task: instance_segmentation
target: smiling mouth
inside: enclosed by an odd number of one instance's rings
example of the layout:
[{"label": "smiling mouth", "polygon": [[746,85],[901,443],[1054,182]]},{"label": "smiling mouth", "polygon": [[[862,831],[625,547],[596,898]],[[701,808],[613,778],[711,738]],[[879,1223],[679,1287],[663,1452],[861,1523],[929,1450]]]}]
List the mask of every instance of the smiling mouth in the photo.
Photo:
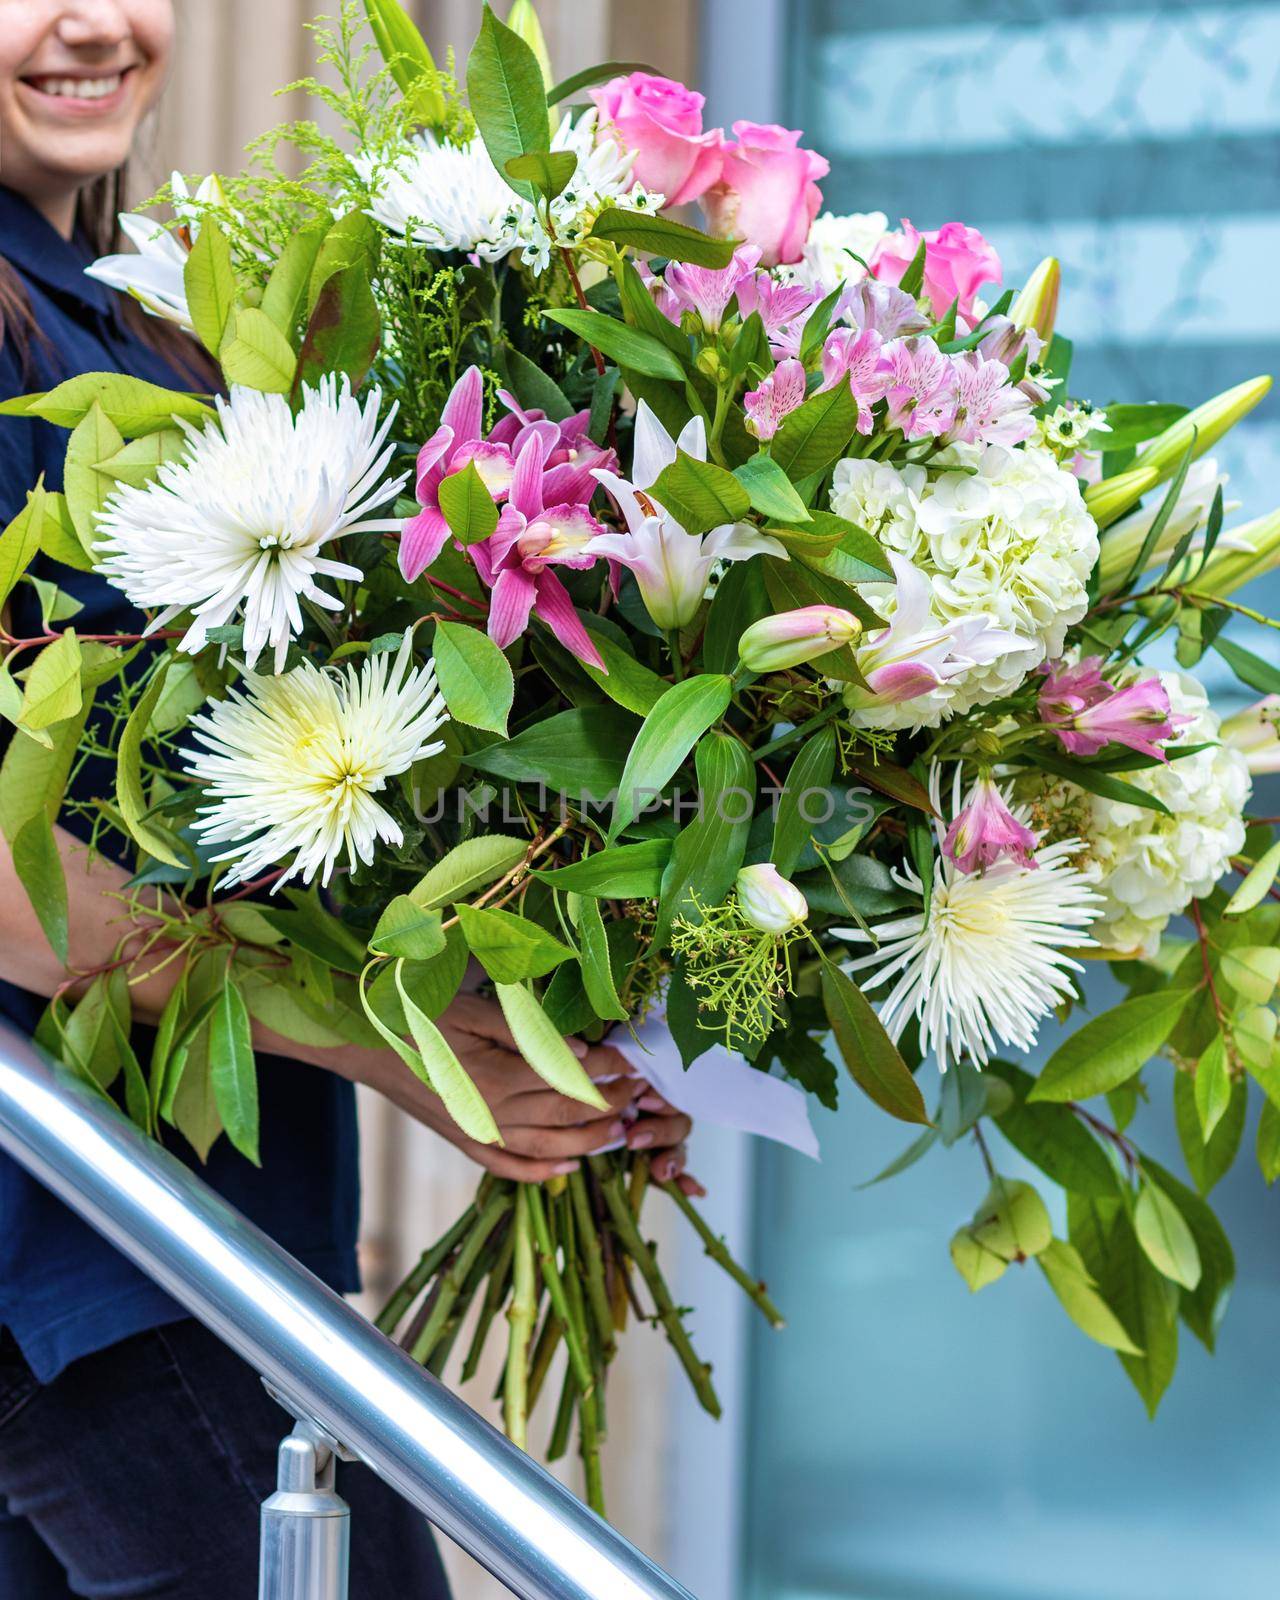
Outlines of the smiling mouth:
[{"label": "smiling mouth", "polygon": [[54,74],[35,74],[23,77],[22,81],[26,86],[51,99],[85,102],[103,101],[111,98],[119,91],[128,75],[136,69],[131,66],[113,73],[90,76],[73,76]]}]

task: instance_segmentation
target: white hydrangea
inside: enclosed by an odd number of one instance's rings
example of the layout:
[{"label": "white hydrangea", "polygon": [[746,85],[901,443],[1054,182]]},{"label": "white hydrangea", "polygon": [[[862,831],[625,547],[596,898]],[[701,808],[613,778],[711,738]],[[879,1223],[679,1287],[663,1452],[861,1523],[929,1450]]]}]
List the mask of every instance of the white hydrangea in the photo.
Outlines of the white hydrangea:
[{"label": "white hydrangea", "polygon": [[[922,467],[897,468],[862,460],[844,460],[835,467],[831,507],[907,558],[932,580],[934,610],[940,624],[980,616],[1026,641],[1025,649],[1008,651],[992,662],[975,666],[947,684],[946,715],[953,716],[1011,693],[1042,662],[1060,655],[1068,627],[1086,614],[1087,580],[1098,556],[1098,531],[1084,504],[1077,481],[1044,449],[991,446],[953,446],[948,456],[965,471],[945,471],[930,479]],[[891,616],[895,605],[893,588],[867,594],[883,615]],[[892,725],[936,725],[913,718]]]},{"label": "white hydrangea", "polygon": [[866,270],[857,256],[868,262],[888,227],[887,215],[881,212],[840,215],[827,212],[813,219],[801,260],[779,270],[786,280],[801,283],[823,298],[841,284],[854,284],[866,277]]},{"label": "white hydrangea", "polygon": [[1042,809],[1056,832],[1078,833],[1086,842],[1088,856],[1081,863],[1103,896],[1103,910],[1090,932],[1107,949],[1154,955],[1167,923],[1194,899],[1208,894],[1244,846],[1243,813],[1252,789],[1246,758],[1230,746],[1218,743],[1220,719],[1209,705],[1204,688],[1192,677],[1176,672],[1160,672],[1180,734],[1171,745],[1206,744],[1207,748],[1154,767],[1125,772],[1124,779],[1162,801],[1171,815],[1090,794],[1070,784],[1055,783],[1044,795]]}]

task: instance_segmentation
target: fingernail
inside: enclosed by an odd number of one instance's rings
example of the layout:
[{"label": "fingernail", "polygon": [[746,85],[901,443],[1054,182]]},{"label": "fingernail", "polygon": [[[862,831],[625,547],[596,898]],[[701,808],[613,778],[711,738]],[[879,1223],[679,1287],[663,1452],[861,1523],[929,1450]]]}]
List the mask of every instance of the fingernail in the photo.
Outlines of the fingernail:
[{"label": "fingernail", "polygon": [[579,1163],[577,1160],[568,1160],[560,1163],[554,1166],[552,1170],[555,1175],[571,1175],[578,1169]]},{"label": "fingernail", "polygon": [[708,1191],[705,1186],[696,1180],[689,1180],[692,1191],[695,1195],[701,1198],[706,1196]]},{"label": "fingernail", "polygon": [[584,1059],[588,1051],[588,1045],[584,1042],[576,1038],[571,1038],[567,1041],[571,1050],[579,1059]]},{"label": "fingernail", "polygon": [[665,1101],[658,1095],[650,1093],[641,1097],[637,1102],[640,1109],[650,1111],[664,1111],[670,1109]]},{"label": "fingernail", "polygon": [[608,1135],[611,1139],[623,1138],[626,1130],[626,1125],[621,1121],[616,1121],[609,1126]]},{"label": "fingernail", "polygon": [[653,1145],[655,1141],[654,1133],[647,1131],[638,1131],[631,1136],[627,1142],[632,1150],[647,1148]]}]

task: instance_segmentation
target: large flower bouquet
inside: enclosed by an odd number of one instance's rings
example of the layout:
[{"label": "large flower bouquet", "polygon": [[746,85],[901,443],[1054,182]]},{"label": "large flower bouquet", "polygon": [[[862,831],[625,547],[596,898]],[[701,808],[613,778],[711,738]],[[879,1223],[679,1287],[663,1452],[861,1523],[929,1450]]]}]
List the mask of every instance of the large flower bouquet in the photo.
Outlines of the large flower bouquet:
[{"label": "large flower bouquet", "polygon": [[[889,230],[882,216],[819,216],[825,161],[777,126],[703,130],[700,97],[663,78],[606,67],[554,86],[527,0],[503,24],[486,8],[461,91],[391,0],[370,0],[318,32],[330,84],[311,83],[352,137],[297,124],[265,138],[244,175],[168,191],[173,223],[127,219],[139,251],[93,269],[190,331],[222,369],[221,393],[172,393],[117,374],[89,374],[1,408],[68,428],[65,493],[36,488],[0,543],[2,589],[35,582],[46,621],[36,637],[5,635],[0,708],[16,728],[0,773],[0,823],[51,944],[66,957],[66,891],[50,827],[60,815],[136,856],[117,960],[53,1000],[41,1040],[157,1136],[258,1154],[252,1022],[308,1044],[386,1043],[476,1142],[498,1138],[493,1116],[435,1022],[464,983],[496,996],[530,1065],[590,1117],[601,1098],[566,1038],[609,1039],[673,1101],[794,1138],[798,1095],[835,1107],[840,1076],[919,1134],[890,1173],[939,1145],[975,1145],[986,1191],[950,1246],[972,1290],[1031,1262],[1083,1333],[1113,1349],[1153,1410],[1175,1367],[1179,1322],[1211,1348],[1232,1281],[1232,1249],[1204,1198],[1239,1150],[1250,1078],[1263,1093],[1256,1154],[1267,1182],[1280,1172],[1276,819],[1247,817],[1252,772],[1277,769],[1276,672],[1237,632],[1277,626],[1231,596],[1280,557],[1276,516],[1225,530],[1223,484],[1209,451],[1269,388],[1257,378],[1191,411],[1142,396],[1101,409],[1070,395],[1071,344],[1056,331],[1057,262],[1003,293],[997,252],[969,226]],[[466,1377],[503,1322],[505,1423],[517,1441],[564,1345],[550,1454],[577,1432],[595,1505],[606,1374],[629,1312],[662,1327],[708,1409],[718,1401],[640,1221],[647,1189],[660,1186],[769,1318],[778,1314],[675,1183],[655,1184],[644,1152],[619,1146],[538,1187],[492,1178],[391,1299],[380,1324],[439,1374],[467,1327]],[[141,613],[134,634],[81,636],[67,596],[26,569],[37,554],[116,584]],[[1076,1008],[1084,961],[1108,961],[1125,997],[1062,1038],[1038,1075],[1021,1059]],[[148,1062],[130,1045],[130,984],[162,962],[181,969]],[[1140,1102],[1172,1094],[1187,1173],[1165,1171],[1137,1143]],[[1211,649],[1264,701],[1223,725],[1190,670]],[[1066,1194],[1064,1238],[1011,1150]],[[709,232],[668,215],[699,201]],[[307,160],[292,178],[274,158],[287,145]]]}]

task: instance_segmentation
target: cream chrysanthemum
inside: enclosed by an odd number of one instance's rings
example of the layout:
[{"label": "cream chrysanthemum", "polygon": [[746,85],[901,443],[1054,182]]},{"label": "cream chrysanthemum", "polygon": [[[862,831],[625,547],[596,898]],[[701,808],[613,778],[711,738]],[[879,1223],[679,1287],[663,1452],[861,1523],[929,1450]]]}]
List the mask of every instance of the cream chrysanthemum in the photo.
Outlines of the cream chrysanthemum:
[{"label": "cream chrysanthemum", "polygon": [[[1034,1045],[1039,1023],[1072,989],[1069,973],[1083,970],[1066,951],[1095,943],[1086,931],[1100,913],[1101,897],[1072,859],[1082,846],[1072,838],[1036,846],[1029,867],[1008,856],[981,870],[965,873],[941,851],[944,827],[935,821],[938,844],[929,908],[879,923],[873,932],[879,947],[848,964],[848,970],[877,969],[863,987],[871,990],[896,980],[878,1012],[891,1037],[898,1038],[913,1016],[919,1020],[921,1050],[933,1052],[941,1070],[962,1056],[982,1065],[1002,1045],[1029,1051]],[[922,881],[912,867],[906,864],[893,875],[902,886],[923,894]],[[869,938],[861,929],[850,928],[831,931],[856,943]],[[952,815],[962,808],[958,770]],[[1026,824],[1027,809],[1014,807],[1014,817]],[[931,785],[938,804],[937,768]]]},{"label": "cream chrysanthemum", "polygon": [[[540,274],[548,264],[553,243],[536,208],[513,191],[495,167],[478,133],[462,145],[449,144],[430,132],[422,132],[399,154],[369,153],[357,157],[355,164],[373,193],[368,212],[392,234],[438,249],[464,251],[494,262],[520,250],[523,262]],[[635,184],[630,176],[634,153],[620,149],[612,138],[597,139],[597,113],[593,108],[575,120],[566,115],[550,142],[553,151],[572,151],[578,158],[577,170],[551,207],[557,244],[577,245],[605,204],[657,212],[664,200]]]},{"label": "cream chrysanthemum", "polygon": [[233,386],[228,399],[216,398],[217,418],[200,428],[181,422],[188,440],[182,458],[162,464],[153,482],[117,490],[95,524],[98,571],[140,608],[161,608],[150,626],[163,627],[189,611],[193,615],[178,648],[195,654],[205,645],[208,630],[243,616],[243,652],[250,668],[264,649],[271,649],[279,671],[293,635],[302,629],[301,600],[333,610],[341,603],[317,584],[318,577],[361,579],[360,569],[322,554],[326,546],[345,533],[400,530],[400,520],[368,515],[402,488],[406,475],[383,481],[394,447],[385,442],[396,408],[378,426],[379,390],[372,391],[362,408],[344,375],[340,391],[331,375],[316,388],[303,387],[303,404],[295,416],[284,396]]},{"label": "cream chrysanthemum", "polygon": [[200,750],[192,752],[186,769],[205,784],[208,798],[193,826],[207,844],[228,846],[213,859],[236,861],[226,883],[254,878],[281,861],[290,861],[281,883],[294,876],[326,883],[344,853],[351,867],[372,862],[378,841],[397,846],[404,838],[399,824],[375,797],[391,778],[444,747],[431,737],[448,718],[444,703],[436,688],[434,665],[412,666],[412,634],[407,632],[396,656],[381,652],[356,665],[321,670],[309,662],[281,676],[248,676],[246,685],[192,720]]},{"label": "cream chrysanthemum", "polygon": [[1020,782],[1019,791],[1032,797],[1037,821],[1055,833],[1069,830],[1082,836],[1087,852],[1080,865],[1101,892],[1102,911],[1093,931],[1099,944],[1114,950],[1154,955],[1170,918],[1184,910],[1192,899],[1208,894],[1244,846],[1243,812],[1252,790],[1246,759],[1236,749],[1218,742],[1219,721],[1198,681],[1179,672],[1160,672],[1179,736],[1164,747],[1172,754],[1180,745],[1207,745],[1203,749],[1152,767],[1124,772],[1124,779],[1165,804],[1169,814],[1091,794],[1068,783],[1039,779]]},{"label": "cream chrysanthemum", "polygon": [[[860,525],[908,559],[932,580],[934,609],[940,623],[987,616],[993,625],[1024,638],[1027,646],[975,667],[951,682],[946,714],[953,716],[1011,693],[1038,664],[1061,653],[1067,628],[1083,616],[1088,606],[1087,581],[1098,556],[1097,530],[1084,505],[1076,480],[1043,449],[988,446],[952,446],[954,460],[972,471],[945,471],[930,479],[921,467],[907,467],[901,472],[882,463],[853,459],[836,464],[831,497],[832,510]],[[892,616],[895,591],[866,591],[883,615]]]}]

